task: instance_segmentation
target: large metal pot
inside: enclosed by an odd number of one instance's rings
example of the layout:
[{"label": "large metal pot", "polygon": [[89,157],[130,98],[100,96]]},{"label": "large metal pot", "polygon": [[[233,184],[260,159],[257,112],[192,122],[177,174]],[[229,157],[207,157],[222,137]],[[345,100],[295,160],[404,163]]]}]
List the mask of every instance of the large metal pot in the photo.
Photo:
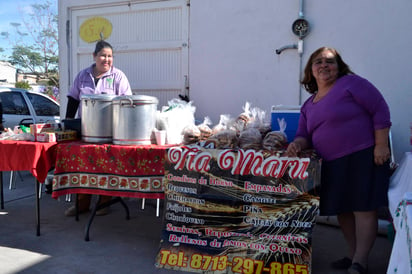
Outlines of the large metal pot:
[{"label": "large metal pot", "polygon": [[155,128],[158,99],[154,97],[143,95],[132,95],[128,96],[119,96],[113,99],[113,144],[138,145],[144,145],[151,144],[151,135],[154,128]]},{"label": "large metal pot", "polygon": [[94,94],[92,95],[82,95],[81,98],[82,105],[81,106],[82,111],[81,126],[82,139],[84,142],[97,143],[112,143],[112,118],[113,114],[112,109],[112,101],[117,95],[99,94]]}]

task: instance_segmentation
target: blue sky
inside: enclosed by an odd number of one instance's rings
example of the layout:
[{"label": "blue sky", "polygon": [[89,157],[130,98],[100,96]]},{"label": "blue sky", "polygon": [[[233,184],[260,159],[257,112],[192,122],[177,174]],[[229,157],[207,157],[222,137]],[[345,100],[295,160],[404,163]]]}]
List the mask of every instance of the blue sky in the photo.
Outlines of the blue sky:
[{"label": "blue sky", "polygon": [[[43,4],[47,2],[46,0],[1,0],[0,19],[0,48],[2,48],[7,52],[0,53],[0,59],[5,59],[4,56],[11,52],[11,49],[16,40],[23,36],[17,36],[17,31],[20,31],[20,33],[26,33],[28,32],[23,22],[23,18],[30,19],[29,13],[33,13],[31,5],[34,4]],[[57,0],[48,0],[52,3],[53,9],[57,11]],[[24,38],[30,43],[30,39],[30,35],[24,36]],[[22,25],[15,27],[10,23],[17,23]]]}]

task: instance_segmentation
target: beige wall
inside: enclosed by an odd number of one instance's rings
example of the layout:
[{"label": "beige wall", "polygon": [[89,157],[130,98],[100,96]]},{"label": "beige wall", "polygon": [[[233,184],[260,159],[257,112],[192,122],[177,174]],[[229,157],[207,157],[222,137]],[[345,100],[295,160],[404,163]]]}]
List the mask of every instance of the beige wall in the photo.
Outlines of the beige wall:
[{"label": "beige wall", "polygon": [[10,63],[6,62],[0,61],[0,82],[3,84],[14,84],[16,81],[16,68],[11,65]]},{"label": "beige wall", "polygon": [[37,76],[33,75],[27,74],[18,73],[17,76],[17,81],[19,82],[24,81],[29,83],[30,85],[38,83],[37,82]]}]

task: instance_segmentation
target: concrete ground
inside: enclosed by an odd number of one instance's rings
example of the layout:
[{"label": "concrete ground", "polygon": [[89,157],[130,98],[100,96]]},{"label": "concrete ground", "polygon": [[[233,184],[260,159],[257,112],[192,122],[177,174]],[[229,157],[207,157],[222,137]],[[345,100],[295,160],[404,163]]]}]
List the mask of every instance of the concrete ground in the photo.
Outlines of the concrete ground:
[{"label": "concrete ground", "polygon": [[[126,199],[131,215],[131,220],[125,220],[125,212],[120,204],[112,204],[110,214],[105,216],[96,216],[90,230],[90,242],[84,240],[86,226],[88,219],[88,214],[80,215],[80,219],[77,223],[73,217],[65,217],[63,211],[72,204],[62,197],[58,200],[53,199],[50,194],[43,193],[40,201],[41,221],[41,235],[36,237],[35,214],[35,188],[34,179],[29,172],[20,172],[21,177],[17,176],[15,189],[9,190],[9,172],[3,172],[4,183],[5,209],[0,211],[0,274],[21,273],[60,273],[103,273],[183,273],[178,271],[159,269],[153,265],[158,251],[162,221],[161,217],[156,217],[156,200],[146,200],[145,209],[141,210],[141,199]],[[312,273],[321,274],[346,273],[346,271],[337,271],[330,268],[330,262],[345,256],[345,243],[339,228],[333,225],[328,225],[324,222],[315,224],[313,235]],[[392,246],[386,235],[379,235],[370,257],[369,274],[381,274],[386,273]]]}]

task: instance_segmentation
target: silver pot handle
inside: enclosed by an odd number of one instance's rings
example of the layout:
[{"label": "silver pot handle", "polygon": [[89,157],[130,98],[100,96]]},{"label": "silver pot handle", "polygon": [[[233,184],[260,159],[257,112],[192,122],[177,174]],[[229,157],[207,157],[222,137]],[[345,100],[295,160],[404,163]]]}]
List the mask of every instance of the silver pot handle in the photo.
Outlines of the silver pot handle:
[{"label": "silver pot handle", "polygon": [[[90,100],[90,103],[93,107],[95,105],[96,101],[97,100]],[[86,107],[89,101],[88,100],[84,100],[84,104]]]},{"label": "silver pot handle", "polygon": [[133,102],[134,101],[130,98],[126,98],[128,99],[121,99],[119,103],[121,107],[122,106],[129,106],[127,105],[132,106],[134,107]]}]

